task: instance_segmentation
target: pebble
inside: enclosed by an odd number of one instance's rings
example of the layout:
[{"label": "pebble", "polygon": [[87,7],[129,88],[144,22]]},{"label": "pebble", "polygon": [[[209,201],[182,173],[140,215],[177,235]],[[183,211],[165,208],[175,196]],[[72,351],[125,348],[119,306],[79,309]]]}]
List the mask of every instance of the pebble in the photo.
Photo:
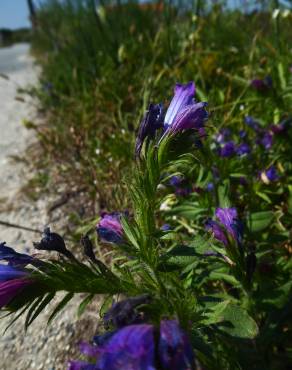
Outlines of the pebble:
[{"label": "pebble", "polygon": [[[21,123],[22,119],[34,119],[36,112],[31,111],[33,106],[28,96],[23,104],[14,100],[17,91],[17,85],[24,87],[37,80],[37,71],[29,54],[28,46],[14,46],[12,51],[0,49],[0,59],[2,63],[1,54],[12,52],[11,63],[16,63],[20,59],[25,62],[21,68],[15,68],[15,72],[7,73],[16,84],[0,83],[0,183],[1,192],[0,219],[8,222],[39,229],[41,229],[51,221],[47,213],[47,205],[57,200],[45,193],[35,204],[19,195],[21,188],[26,182],[30,172],[22,163],[17,163],[7,160],[9,156],[14,154],[23,155],[28,144],[34,141],[33,132],[25,129]],[[93,319],[85,334],[83,326],[87,319],[84,313],[84,319],[78,322],[76,312],[80,299],[76,295],[61,314],[56,317],[49,327],[45,326],[52,309],[51,304],[24,333],[24,316],[19,320],[3,334],[6,327],[12,318],[10,317],[0,319],[0,349],[1,357],[0,370],[62,370],[66,369],[69,358],[78,358],[79,354],[76,344],[82,339],[89,340],[94,334],[95,325]],[[0,226],[0,241],[6,241],[8,245],[20,252],[29,250],[33,251],[32,242],[39,240],[40,234]],[[53,229],[61,230],[68,220],[63,215],[58,218],[63,221],[53,225]],[[9,146],[5,145],[8,139]],[[2,198],[6,199],[6,203],[3,202]]]}]

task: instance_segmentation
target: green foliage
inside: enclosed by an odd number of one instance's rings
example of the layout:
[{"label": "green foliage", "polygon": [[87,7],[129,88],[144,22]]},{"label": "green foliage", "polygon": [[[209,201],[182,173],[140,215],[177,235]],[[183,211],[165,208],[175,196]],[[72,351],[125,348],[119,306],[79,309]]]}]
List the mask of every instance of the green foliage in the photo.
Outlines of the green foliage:
[{"label": "green foliage", "polygon": [[[40,127],[29,122],[28,126],[38,131],[46,159],[45,171],[51,171],[57,178],[84,189],[91,204],[96,201],[97,192],[104,209],[130,209],[129,215],[121,217],[124,242],[111,248],[96,240],[96,252],[103,262],[55,261],[46,262],[32,274],[38,285],[24,290],[22,297],[16,297],[9,305],[10,311],[27,312],[26,327],[30,325],[59,291],[65,296],[53,307],[50,322],[78,292],[85,294],[78,310],[80,316],[96,294],[106,297],[99,313],[103,316],[117,296],[133,297],[146,294],[149,299],[140,310],[150,322],[157,324],[163,318],[177,318],[192,340],[198,362],[206,369],[230,369],[278,370],[288,366],[291,352],[291,245],[292,203],[291,129],[292,77],[289,67],[291,60],[289,41],[292,32],[290,19],[281,18],[282,32],[268,11],[250,14],[222,9],[217,3],[210,11],[202,10],[196,1],[196,18],[190,8],[182,4],[179,13],[174,6],[163,10],[126,3],[110,6],[104,5],[94,10],[90,1],[44,1],[39,12],[39,26],[34,36],[34,50],[42,67],[41,81],[43,86],[35,91],[43,108],[49,112],[47,125]],[[149,102],[170,100],[170,89],[176,81],[195,80],[197,88],[196,99],[208,101],[210,117],[200,146],[198,133],[189,131],[167,136],[161,132],[144,144],[140,160],[133,161],[135,130]],[[246,141],[252,150],[250,155],[219,156],[221,145],[216,138],[222,128],[230,130],[229,139],[237,145]],[[243,227],[243,234],[236,238],[240,231],[224,227],[214,215],[218,207],[235,207]],[[262,78],[272,76],[273,86],[263,92],[249,86],[253,78]],[[266,148],[262,142],[262,133],[273,133],[271,124],[285,127],[284,133],[274,134],[271,148]],[[226,240],[223,244],[205,226],[208,218],[217,222]],[[85,220],[79,230],[89,233],[98,219],[94,212],[89,223]],[[168,182],[174,176],[181,176],[183,189],[177,189]],[[255,117],[258,126],[256,130],[246,124],[243,119],[249,115]],[[277,180],[269,180],[266,172],[273,165],[278,173]],[[37,177],[44,186],[49,186],[48,172]],[[160,230],[164,223],[170,224],[170,231]],[[244,140],[238,135],[241,130],[247,131]],[[206,188],[212,182],[211,191]]]}]

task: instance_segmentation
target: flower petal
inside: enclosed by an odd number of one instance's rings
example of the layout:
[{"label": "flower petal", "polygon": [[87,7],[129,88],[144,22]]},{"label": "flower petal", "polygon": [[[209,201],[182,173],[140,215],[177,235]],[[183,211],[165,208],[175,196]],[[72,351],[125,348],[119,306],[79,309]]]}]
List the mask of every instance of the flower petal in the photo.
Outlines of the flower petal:
[{"label": "flower petal", "polygon": [[182,84],[176,84],[174,91],[174,96],[169,106],[165,116],[164,122],[165,128],[166,128],[172,125],[178,113],[184,108],[192,103],[195,93],[195,86],[194,82],[190,82],[184,85]]}]

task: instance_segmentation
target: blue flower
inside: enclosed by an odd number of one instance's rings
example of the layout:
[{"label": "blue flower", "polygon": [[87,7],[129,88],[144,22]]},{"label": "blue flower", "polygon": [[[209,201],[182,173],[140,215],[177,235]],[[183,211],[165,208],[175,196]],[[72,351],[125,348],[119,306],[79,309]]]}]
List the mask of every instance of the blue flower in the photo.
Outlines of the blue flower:
[{"label": "blue flower", "polygon": [[101,370],[126,370],[135,369],[144,370],[155,370],[154,363],[155,352],[154,331],[154,326],[147,324],[141,324],[139,325],[130,325],[123,328],[113,335],[102,349],[97,362],[97,368]]},{"label": "blue flower", "polygon": [[275,166],[271,165],[267,170],[261,172],[260,175],[261,180],[266,184],[268,184],[271,182],[277,181],[279,178],[278,172],[277,171],[275,167]]},{"label": "blue flower", "polygon": [[173,320],[162,320],[160,326],[160,336],[158,349],[159,351],[159,358],[163,369],[168,370],[190,370],[194,361],[194,357],[191,345],[187,336],[182,330],[179,326],[177,321]]},{"label": "blue flower", "polygon": [[209,193],[210,192],[214,191],[214,183],[210,182],[209,182],[206,187],[206,189]]},{"label": "blue flower", "polygon": [[236,152],[236,147],[233,141],[230,141],[225,144],[224,145],[223,147],[219,149],[219,155],[222,157],[229,157],[235,154]]},{"label": "blue flower", "polygon": [[170,224],[165,224],[163,225],[162,225],[160,229],[163,231],[170,231],[172,228]]},{"label": "blue flower", "polygon": [[110,243],[121,244],[123,241],[123,229],[120,221],[121,217],[121,214],[116,212],[112,212],[114,213],[103,213],[99,222],[96,227],[97,228],[97,232],[102,241]]},{"label": "blue flower", "polygon": [[[4,307],[10,303],[24,288],[32,284],[32,283],[33,282],[28,279],[23,279],[22,277],[25,275],[18,274],[18,277],[16,274],[10,273],[8,277],[8,271],[6,271],[6,275],[4,273],[2,269],[2,274],[0,270],[0,275],[2,275],[2,277],[6,276],[6,277],[6,281],[1,280],[0,287],[0,308]],[[8,280],[7,277],[10,279],[12,280]]]},{"label": "blue flower", "polygon": [[271,76],[266,76],[262,79],[253,79],[251,82],[251,86],[255,89],[260,92],[265,92],[270,89],[272,88],[273,82]]},{"label": "blue flower", "polygon": [[117,329],[123,327],[127,325],[135,324],[141,321],[141,315],[136,309],[137,306],[144,304],[149,300],[149,296],[145,294],[140,296],[128,298],[116,303],[114,303],[107,313],[104,315],[103,320],[107,327],[111,322]]},{"label": "blue flower", "polygon": [[261,144],[265,147],[264,148],[268,150],[269,149],[272,147],[273,139],[273,134],[271,132],[267,131],[268,132],[265,132],[261,140]]},{"label": "blue flower", "polygon": [[244,120],[247,126],[248,126],[254,130],[257,131],[260,129],[259,123],[252,117],[250,116],[245,116]]},{"label": "blue flower", "polygon": [[181,185],[183,181],[182,177],[178,176],[172,176],[169,180],[169,184],[172,186],[177,187]]},{"label": "blue flower", "polygon": [[239,145],[236,149],[237,154],[241,156],[248,154],[251,152],[250,146],[246,143],[243,143]]},{"label": "blue flower", "polygon": [[222,242],[225,246],[228,244],[227,239],[225,233],[219,224],[215,221],[211,219],[208,219],[205,225],[206,229],[211,231],[213,234],[215,239]]},{"label": "blue flower", "polygon": [[69,251],[67,249],[64,240],[59,234],[52,232],[51,232],[49,227],[46,227],[43,233],[43,236],[40,242],[38,242],[34,243],[34,247],[37,249],[42,250],[52,251],[56,251],[62,254],[67,255]]},{"label": "blue flower", "polygon": [[80,346],[81,352],[95,360],[95,364],[81,361],[71,361],[69,364],[69,370],[84,370],[88,369],[103,370],[155,370],[158,366],[164,370],[188,370],[192,368],[194,360],[193,351],[186,333],[180,328],[178,322],[174,320],[162,320],[160,326],[160,333],[157,333],[157,342],[154,337],[155,333],[155,327],[150,324],[146,324],[128,325],[113,333],[110,336],[102,345],[91,345],[83,342]]},{"label": "blue flower", "polygon": [[0,265],[0,282],[8,281],[9,280],[21,278],[27,276],[28,274],[27,272],[19,269],[14,268],[13,266],[5,265]]},{"label": "blue flower", "polygon": [[247,136],[247,132],[244,130],[240,130],[239,133],[239,137],[242,139],[246,137]]},{"label": "blue flower", "polygon": [[216,221],[209,219],[206,224],[206,228],[212,231],[214,235],[215,239],[220,240],[226,247],[228,243],[227,234],[228,234],[240,245],[241,245],[243,234],[243,225],[240,221],[237,216],[237,212],[235,208],[217,208],[215,212],[216,217],[220,223],[220,224]]},{"label": "blue flower", "polygon": [[194,99],[195,91],[195,86],[194,82],[190,82],[184,85],[182,84],[176,84],[174,91],[174,96],[167,110],[164,121],[164,129],[169,132],[177,132],[190,129],[199,129],[203,127],[205,122],[208,117],[208,114],[205,108],[207,104],[202,102],[196,103]]},{"label": "blue flower", "polygon": [[135,152],[136,156],[140,156],[141,151],[144,141],[148,138],[153,138],[157,130],[163,127],[163,108],[162,104],[153,105],[155,104],[149,104],[148,110],[144,116],[140,125],[136,141]]},{"label": "blue flower", "polygon": [[219,144],[223,144],[225,143],[227,138],[230,137],[231,133],[230,129],[226,128],[224,128],[219,131],[219,132],[216,136],[215,141]]},{"label": "blue flower", "polygon": [[220,222],[226,229],[229,234],[233,237],[233,239],[240,243],[242,239],[243,230],[241,222],[238,219],[237,212],[236,208],[217,208],[215,212],[215,214],[217,218]]},{"label": "blue flower", "polygon": [[266,175],[270,181],[274,181],[278,179],[279,177],[279,176],[275,167],[276,166],[272,166],[267,169],[269,170],[266,170]]},{"label": "blue flower", "polygon": [[99,369],[96,365],[88,363],[89,362],[81,361],[69,361],[68,370],[99,370]]},{"label": "blue flower", "polygon": [[14,250],[13,248],[6,246],[6,245],[5,241],[4,243],[0,243],[0,260],[4,260],[8,262],[10,266],[24,266],[30,263],[33,263],[34,259],[34,258],[26,254],[19,253]]}]

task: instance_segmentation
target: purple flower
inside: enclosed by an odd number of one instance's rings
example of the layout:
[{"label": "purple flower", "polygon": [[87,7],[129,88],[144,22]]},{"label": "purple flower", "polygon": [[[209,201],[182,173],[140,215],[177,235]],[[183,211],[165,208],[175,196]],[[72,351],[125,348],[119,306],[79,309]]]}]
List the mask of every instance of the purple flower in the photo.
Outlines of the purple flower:
[{"label": "purple flower", "polygon": [[170,231],[172,228],[170,224],[165,224],[163,225],[162,225],[160,229],[163,231]]},{"label": "purple flower", "polygon": [[269,182],[277,181],[279,178],[279,176],[275,167],[275,166],[271,165],[267,170],[263,171],[260,173],[260,177],[264,183],[269,184]]},{"label": "purple flower", "polygon": [[274,181],[278,179],[279,178],[276,168],[273,166],[272,166],[266,171],[266,175],[270,181]]},{"label": "purple flower", "polygon": [[177,321],[173,320],[162,320],[160,326],[159,353],[159,358],[163,369],[168,370],[190,370],[194,361],[194,357],[191,345],[187,336],[182,330],[179,326]]},{"label": "purple flower", "polygon": [[265,92],[270,89],[272,88],[272,80],[271,76],[267,76],[262,79],[253,79],[251,82],[251,86],[256,90],[260,92]]},{"label": "purple flower", "polygon": [[192,190],[190,187],[186,186],[187,185],[182,177],[178,176],[172,176],[169,180],[169,184],[175,188],[175,194],[178,196],[186,196],[190,194]]},{"label": "purple flower", "polygon": [[247,132],[244,130],[240,130],[239,133],[239,137],[242,139],[246,137],[247,136]]},{"label": "purple flower", "polygon": [[46,227],[43,232],[43,236],[40,242],[36,242],[34,243],[34,247],[39,250],[53,251],[57,251],[57,252],[62,254],[67,255],[70,253],[67,249],[63,238],[58,234],[53,232],[51,232],[49,227]]},{"label": "purple flower", "polygon": [[224,128],[219,131],[219,132],[216,136],[215,140],[218,144],[222,144],[225,143],[227,138],[230,137],[231,133],[230,129],[226,128]]},{"label": "purple flower", "polygon": [[174,90],[174,96],[169,106],[165,116],[164,123],[164,127],[166,131],[174,132],[174,133],[185,130],[192,129],[199,129],[203,127],[206,120],[208,116],[207,112],[205,108],[207,104],[202,102],[196,103],[194,99],[195,91],[195,86],[193,82],[190,82],[184,85],[182,84],[177,84]]},{"label": "purple flower", "polygon": [[136,324],[142,320],[141,315],[136,309],[136,307],[146,303],[149,299],[149,295],[140,295],[142,296],[132,297],[128,298],[116,303],[114,303],[107,313],[104,316],[103,320],[106,326],[111,323],[117,328],[123,327],[127,325]]},{"label": "purple flower", "polygon": [[[241,243],[242,239],[243,231],[243,227],[242,223],[238,220],[237,214],[237,210],[234,208],[217,208],[215,212],[215,214],[220,223],[224,226],[227,231],[233,238],[235,240],[239,243]],[[220,240],[225,244],[223,240],[219,239]]]},{"label": "purple flower", "polygon": [[234,208],[217,208],[215,212],[215,215],[222,225],[224,225],[227,230],[230,234],[233,234],[233,230],[231,225],[236,221],[237,217],[237,210]]},{"label": "purple flower", "polygon": [[225,233],[221,227],[217,222],[212,220],[213,219],[208,219],[205,225],[206,229],[211,231],[213,234],[215,239],[216,239],[222,242],[225,246],[228,244],[227,239]]},{"label": "purple flower", "polygon": [[81,361],[69,361],[68,370],[99,370],[96,366],[96,365],[88,363],[89,362]]},{"label": "purple flower", "polygon": [[270,127],[271,131],[275,134],[280,134],[284,132],[285,130],[285,125],[282,121],[282,123],[276,124],[271,125]]},{"label": "purple flower", "polygon": [[185,197],[189,195],[192,191],[193,190],[189,187],[181,188],[183,187],[178,187],[177,189],[176,187],[175,194],[178,196]]},{"label": "purple flower", "polygon": [[97,358],[100,353],[100,347],[99,347],[96,345],[92,345],[85,342],[81,342],[79,345],[79,348],[80,352],[89,357],[93,357]]},{"label": "purple flower", "polygon": [[101,215],[101,219],[97,225],[97,232],[102,241],[106,242],[119,244],[123,242],[123,231],[122,226],[120,220],[121,216],[119,213],[115,212],[113,213],[108,213],[110,214],[105,213]]},{"label": "purple flower", "polygon": [[5,241],[4,243],[0,243],[0,260],[4,260],[8,262],[10,266],[24,266],[34,261],[34,258],[26,254],[19,253],[14,250],[13,248],[6,246],[6,245]]},{"label": "purple flower", "polygon": [[181,185],[183,181],[182,177],[178,176],[172,176],[169,180],[169,184],[172,186],[177,187]]},{"label": "purple flower", "polygon": [[147,111],[144,116],[141,122],[138,133],[137,137],[135,150],[136,156],[140,155],[143,144],[146,138],[153,138],[157,130],[163,127],[163,108],[162,104],[153,105],[155,104],[150,104]]},{"label": "purple flower", "polygon": [[172,125],[178,113],[187,106],[190,106],[193,102],[194,97],[195,93],[195,85],[192,81],[184,85],[182,84],[176,84],[174,91],[174,96],[167,110],[164,121],[164,126],[165,124],[166,128]]},{"label": "purple flower", "polygon": [[28,273],[22,270],[17,269],[12,266],[6,265],[0,265],[0,282],[19,278],[24,277],[27,275],[28,275]]},{"label": "purple flower", "polygon": [[267,148],[267,150],[271,148],[273,141],[273,135],[270,131],[266,132],[261,140],[261,144],[263,145],[266,150]]},{"label": "purple flower", "polygon": [[206,187],[206,189],[209,193],[210,192],[214,191],[214,184],[211,182],[209,182]]},{"label": "purple flower", "polygon": [[241,185],[243,185],[244,186],[248,184],[247,179],[243,176],[242,175],[239,179],[240,186]]},{"label": "purple flower", "polygon": [[109,331],[101,334],[97,334],[93,337],[93,341],[95,345],[99,346],[103,346],[116,332],[116,330],[112,331]]},{"label": "purple flower", "polygon": [[229,157],[235,154],[236,152],[236,147],[233,141],[230,141],[225,144],[224,145],[223,147],[219,149],[219,155],[222,157]]},{"label": "purple flower", "polygon": [[146,324],[142,324],[140,325],[132,325],[124,327],[111,337],[104,347],[101,348],[101,353],[97,362],[97,368],[101,370],[154,370],[154,359],[155,355],[154,346],[155,348],[154,339],[154,326]]},{"label": "purple flower", "polygon": [[109,338],[100,346],[81,343],[80,348],[82,353],[96,360],[95,364],[81,361],[71,361],[69,364],[69,370],[82,370],[86,369],[105,370],[156,370],[155,362],[159,360],[161,368],[167,370],[186,370],[191,369],[194,359],[193,352],[188,337],[180,328],[177,321],[173,320],[162,320],[160,326],[160,334],[157,338],[158,346],[155,351],[156,340],[154,338],[155,329],[153,325],[147,324],[129,325],[111,334]]},{"label": "purple flower", "polygon": [[239,145],[236,150],[237,154],[241,156],[248,154],[251,152],[250,146],[246,143],[243,143]]},{"label": "purple flower", "polygon": [[260,128],[259,124],[253,117],[249,116],[245,116],[244,120],[247,126],[251,127],[253,130],[258,131]]},{"label": "purple flower", "polygon": [[27,286],[31,284],[32,282],[28,280],[24,279],[14,279],[12,280],[11,280],[0,283],[0,308],[4,307],[5,306],[10,303],[11,300]]}]

